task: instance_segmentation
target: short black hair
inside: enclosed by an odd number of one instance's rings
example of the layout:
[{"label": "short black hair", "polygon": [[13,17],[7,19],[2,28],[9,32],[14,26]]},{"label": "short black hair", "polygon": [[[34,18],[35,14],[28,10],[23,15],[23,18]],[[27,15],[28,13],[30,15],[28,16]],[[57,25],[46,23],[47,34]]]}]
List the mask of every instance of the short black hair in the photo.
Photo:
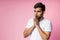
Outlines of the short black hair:
[{"label": "short black hair", "polygon": [[35,8],[37,8],[39,7],[43,10],[41,11],[45,11],[45,5],[43,3],[39,2],[35,4],[34,7]]}]

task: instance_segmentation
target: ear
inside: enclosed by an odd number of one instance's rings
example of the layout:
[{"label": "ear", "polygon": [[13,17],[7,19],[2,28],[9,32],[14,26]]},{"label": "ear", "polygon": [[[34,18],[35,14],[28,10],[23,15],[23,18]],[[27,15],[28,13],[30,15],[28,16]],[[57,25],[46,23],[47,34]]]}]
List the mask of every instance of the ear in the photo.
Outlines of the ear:
[{"label": "ear", "polygon": [[46,11],[42,11],[42,14],[46,13],[44,12]]}]

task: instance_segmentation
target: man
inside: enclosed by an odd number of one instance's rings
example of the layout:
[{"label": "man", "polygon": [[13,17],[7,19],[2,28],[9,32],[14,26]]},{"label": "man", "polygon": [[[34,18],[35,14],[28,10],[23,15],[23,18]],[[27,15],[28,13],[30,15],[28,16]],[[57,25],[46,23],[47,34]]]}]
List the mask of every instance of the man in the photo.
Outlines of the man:
[{"label": "man", "polygon": [[52,28],[52,26],[50,21],[43,17],[43,15],[45,11],[45,5],[40,2],[39,2],[35,4],[34,7],[34,11],[35,17],[30,19],[28,22],[28,23],[23,33],[25,38],[29,36],[30,34],[31,36],[30,40],[49,40],[51,34]]}]

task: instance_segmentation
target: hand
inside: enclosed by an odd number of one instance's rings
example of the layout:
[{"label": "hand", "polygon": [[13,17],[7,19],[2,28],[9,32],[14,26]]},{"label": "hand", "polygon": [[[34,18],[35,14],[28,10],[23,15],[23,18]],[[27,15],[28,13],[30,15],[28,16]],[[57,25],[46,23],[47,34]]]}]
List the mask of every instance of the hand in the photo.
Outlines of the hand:
[{"label": "hand", "polygon": [[34,24],[35,26],[39,25],[39,22],[37,18],[34,19]]}]

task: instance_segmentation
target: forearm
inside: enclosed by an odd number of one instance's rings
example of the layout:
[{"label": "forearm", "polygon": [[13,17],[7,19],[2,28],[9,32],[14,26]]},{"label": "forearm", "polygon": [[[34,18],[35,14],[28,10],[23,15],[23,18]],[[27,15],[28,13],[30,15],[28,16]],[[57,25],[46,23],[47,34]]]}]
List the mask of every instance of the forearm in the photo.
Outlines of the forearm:
[{"label": "forearm", "polygon": [[30,35],[34,29],[34,26],[32,26],[32,27],[24,31],[24,37],[26,37]]},{"label": "forearm", "polygon": [[29,28],[27,32],[29,34],[31,34],[34,29],[34,25],[33,27]]},{"label": "forearm", "polygon": [[48,40],[48,38],[47,34],[45,34],[43,30],[38,26],[35,27],[37,28],[39,33],[41,36],[43,40]]}]

